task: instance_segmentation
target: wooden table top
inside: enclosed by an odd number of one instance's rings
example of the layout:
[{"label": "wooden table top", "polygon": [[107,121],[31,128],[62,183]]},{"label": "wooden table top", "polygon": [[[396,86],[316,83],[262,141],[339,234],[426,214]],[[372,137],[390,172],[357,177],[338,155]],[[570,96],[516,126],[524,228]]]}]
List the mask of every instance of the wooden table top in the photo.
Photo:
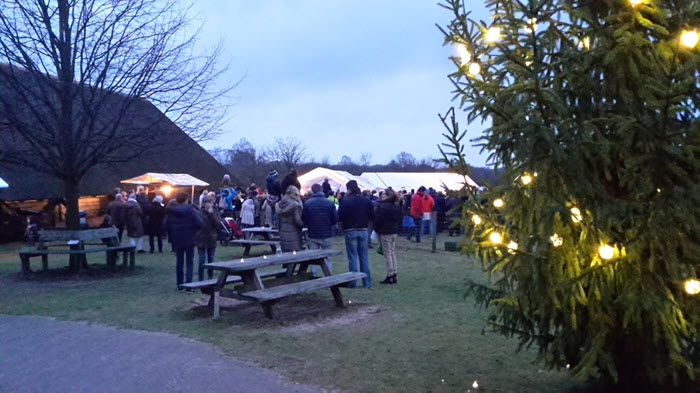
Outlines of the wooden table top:
[{"label": "wooden table top", "polygon": [[209,263],[204,265],[205,268],[216,270],[221,270],[235,273],[243,271],[253,270],[266,267],[291,263],[299,263],[322,259],[332,256],[340,255],[342,251],[336,250],[325,250],[317,249],[315,250],[306,250],[270,255],[265,255],[257,257],[247,258],[242,258],[233,260]]},{"label": "wooden table top", "polygon": [[269,227],[250,227],[248,228],[243,228],[240,230],[244,232],[261,233],[278,233],[279,231],[278,229]]}]

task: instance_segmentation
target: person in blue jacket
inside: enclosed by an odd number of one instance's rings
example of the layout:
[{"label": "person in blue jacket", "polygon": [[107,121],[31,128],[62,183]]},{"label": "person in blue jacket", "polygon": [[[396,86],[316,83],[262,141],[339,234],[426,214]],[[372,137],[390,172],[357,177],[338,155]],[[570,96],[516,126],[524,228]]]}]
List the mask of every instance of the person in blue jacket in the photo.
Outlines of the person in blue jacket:
[{"label": "person in blue jacket", "polygon": [[[176,199],[177,203],[168,208],[166,212],[166,218],[163,225],[169,236],[172,246],[176,255],[176,279],[178,287],[185,282],[192,282],[195,241],[196,235],[198,231],[202,226],[203,222],[201,217],[191,204],[187,203],[188,195],[182,192],[177,194]],[[194,290],[188,289],[187,292],[191,292]],[[186,269],[183,275],[183,267]]]}]

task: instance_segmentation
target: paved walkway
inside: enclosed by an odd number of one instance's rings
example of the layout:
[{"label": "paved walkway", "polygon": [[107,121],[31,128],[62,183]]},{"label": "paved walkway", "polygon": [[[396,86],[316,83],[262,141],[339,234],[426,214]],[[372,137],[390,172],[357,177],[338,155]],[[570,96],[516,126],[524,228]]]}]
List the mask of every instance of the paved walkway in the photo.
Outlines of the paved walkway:
[{"label": "paved walkway", "polygon": [[86,392],[132,393],[137,392],[189,393],[204,392],[212,393],[251,392],[259,393],[278,392],[318,393],[329,391],[317,387],[300,385],[287,382],[274,372],[226,356],[210,345],[168,334],[119,329],[86,323],[57,321],[46,317],[0,315],[0,392]]}]

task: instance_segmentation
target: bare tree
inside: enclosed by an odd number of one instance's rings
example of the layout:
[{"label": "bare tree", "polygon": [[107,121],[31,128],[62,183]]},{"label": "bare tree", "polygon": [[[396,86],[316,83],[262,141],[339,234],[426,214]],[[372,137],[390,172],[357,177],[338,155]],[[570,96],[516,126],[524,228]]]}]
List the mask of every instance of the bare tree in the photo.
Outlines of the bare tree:
[{"label": "bare tree", "polygon": [[401,169],[406,169],[413,168],[417,165],[417,161],[414,156],[409,153],[404,152],[400,152],[395,158],[394,161],[398,164]]},{"label": "bare tree", "polygon": [[252,183],[265,186],[262,183],[270,169],[265,160],[258,152],[254,146],[245,138],[241,138],[237,143],[232,146],[228,153],[227,167],[230,166],[235,174],[235,177],[244,183],[239,185],[246,187]]},{"label": "bare tree", "polygon": [[363,166],[368,167],[371,165],[372,155],[371,153],[367,152],[362,152],[360,158],[360,165]]},{"label": "bare tree", "polygon": [[[69,228],[79,228],[78,202],[81,178],[97,165],[125,162],[143,153],[145,148],[158,143],[159,136],[149,131],[156,125],[172,121],[196,140],[205,139],[217,131],[226,111],[220,100],[233,86],[215,90],[213,84],[223,71],[217,64],[220,46],[213,48],[211,53],[199,55],[195,46],[198,30],[193,30],[186,9],[179,9],[175,0],[132,0],[126,1],[92,0],[3,0],[0,9],[0,63],[0,114],[1,133],[0,154],[5,164],[24,167],[53,177],[63,182],[67,210],[66,221]],[[146,108],[147,116],[140,116]]]},{"label": "bare tree", "polygon": [[278,164],[283,169],[288,172],[303,162],[308,161],[309,157],[302,141],[294,137],[280,138],[275,137],[273,145],[266,148],[265,155],[268,161]]}]

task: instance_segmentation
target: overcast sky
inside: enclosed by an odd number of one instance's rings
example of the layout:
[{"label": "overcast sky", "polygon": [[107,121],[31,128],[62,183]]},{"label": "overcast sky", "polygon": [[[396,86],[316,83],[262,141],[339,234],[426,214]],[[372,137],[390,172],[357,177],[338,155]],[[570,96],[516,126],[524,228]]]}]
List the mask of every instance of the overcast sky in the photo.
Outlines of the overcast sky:
[{"label": "overcast sky", "polygon": [[[220,138],[201,144],[208,149],[218,147],[229,148],[244,137],[256,148],[270,145],[275,137],[294,136],[303,142],[309,154],[318,162],[326,158],[335,165],[345,154],[357,163],[363,153],[371,153],[371,164],[385,164],[405,150],[417,159],[440,157],[437,145],[445,141],[438,113],[444,114],[452,104],[452,86],[446,76],[454,70],[448,56],[453,55],[453,48],[442,46],[443,36],[434,24],[444,25],[450,21],[450,13],[437,5],[437,0],[262,0],[197,0],[195,8],[206,21],[203,32],[204,44],[222,39],[224,43],[224,60],[230,63],[229,77],[231,81],[243,79],[234,92],[236,102]],[[474,148],[468,151],[468,163],[485,167],[486,154]],[[482,1],[469,0],[478,19],[485,19],[486,15]],[[482,125],[469,126],[468,138],[473,138],[481,132]],[[466,116],[460,116],[461,129],[466,127]]]}]

